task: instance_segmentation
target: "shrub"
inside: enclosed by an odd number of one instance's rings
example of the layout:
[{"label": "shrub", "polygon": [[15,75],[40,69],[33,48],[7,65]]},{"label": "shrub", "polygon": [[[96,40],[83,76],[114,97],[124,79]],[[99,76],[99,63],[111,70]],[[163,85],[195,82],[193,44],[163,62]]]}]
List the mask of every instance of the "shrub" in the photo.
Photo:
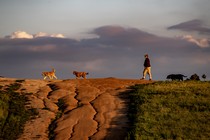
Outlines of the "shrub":
[{"label": "shrub", "polygon": [[25,108],[25,104],[27,100],[25,96],[23,95],[21,95],[17,92],[16,91],[20,88],[21,84],[19,83],[16,83],[9,85],[4,91],[2,87],[0,90],[0,139],[8,140],[17,139],[18,135],[22,133],[24,124],[30,117],[31,116],[33,111],[27,110]]}]

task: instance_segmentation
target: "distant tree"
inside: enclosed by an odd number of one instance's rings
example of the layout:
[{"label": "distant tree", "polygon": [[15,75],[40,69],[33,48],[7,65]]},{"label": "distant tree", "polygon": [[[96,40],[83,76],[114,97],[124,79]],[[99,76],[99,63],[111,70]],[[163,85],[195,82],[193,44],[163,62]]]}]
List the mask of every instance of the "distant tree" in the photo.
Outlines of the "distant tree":
[{"label": "distant tree", "polygon": [[205,73],[204,75],[203,73],[202,77],[204,80],[205,82],[206,77]]},{"label": "distant tree", "polygon": [[193,74],[190,78],[190,80],[195,80],[200,81],[200,79],[198,75],[197,74]]}]

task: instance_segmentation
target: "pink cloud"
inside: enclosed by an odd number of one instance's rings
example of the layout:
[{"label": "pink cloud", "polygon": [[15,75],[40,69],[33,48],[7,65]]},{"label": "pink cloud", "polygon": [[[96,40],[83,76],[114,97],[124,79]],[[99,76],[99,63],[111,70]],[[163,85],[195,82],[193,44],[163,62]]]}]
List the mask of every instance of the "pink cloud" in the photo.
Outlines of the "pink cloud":
[{"label": "pink cloud", "polygon": [[186,40],[195,44],[202,48],[210,47],[209,41],[210,42],[207,38],[195,39],[197,38],[195,38],[191,35],[186,35],[182,36],[182,39]]},{"label": "pink cloud", "polygon": [[48,37],[61,38],[65,38],[65,36],[64,35],[59,33],[60,34],[48,34],[43,32],[39,32],[39,33],[32,35],[34,34],[30,34],[24,31],[15,31],[17,32],[13,32],[11,35],[7,36],[7,37],[11,39],[15,39],[19,38],[20,40],[20,38],[25,39],[31,39],[41,37]]}]

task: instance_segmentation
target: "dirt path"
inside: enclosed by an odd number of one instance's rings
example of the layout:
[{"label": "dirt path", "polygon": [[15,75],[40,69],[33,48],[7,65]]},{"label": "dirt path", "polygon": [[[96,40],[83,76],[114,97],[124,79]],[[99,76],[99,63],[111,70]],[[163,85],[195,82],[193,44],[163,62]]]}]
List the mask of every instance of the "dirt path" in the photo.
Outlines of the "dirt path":
[{"label": "dirt path", "polygon": [[103,79],[71,80],[57,80],[53,81],[33,80],[25,80],[22,84],[21,92],[22,91],[32,94],[27,94],[29,100],[26,106],[28,109],[32,108],[36,108],[39,113],[34,119],[27,122],[24,128],[24,133],[20,136],[19,140],[30,140],[34,139],[45,140],[49,139],[48,132],[48,128],[52,121],[59,113],[58,101],[62,101],[63,105],[63,112],[61,117],[55,121],[55,127],[53,135],[55,140],[99,140],[103,139],[112,140],[122,140],[126,135],[127,130],[129,126],[128,120],[126,116],[128,99],[127,101],[126,89],[128,91],[128,87],[132,85],[144,83],[148,83],[150,81],[134,80],[123,79],[107,78],[101,78]]}]

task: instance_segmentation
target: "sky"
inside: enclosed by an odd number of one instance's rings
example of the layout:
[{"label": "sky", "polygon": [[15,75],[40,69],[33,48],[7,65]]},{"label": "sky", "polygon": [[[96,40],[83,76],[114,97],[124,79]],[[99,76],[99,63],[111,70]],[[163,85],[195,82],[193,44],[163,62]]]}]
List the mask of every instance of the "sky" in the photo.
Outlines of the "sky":
[{"label": "sky", "polygon": [[166,80],[166,76],[170,74],[183,74],[189,77],[195,73],[201,77],[204,73],[210,80],[210,17],[209,12],[210,0],[108,0],[10,0],[0,0],[0,76],[15,78],[42,79],[41,73],[44,71],[51,71],[52,67],[56,69],[56,74],[59,79],[68,79],[75,78],[71,71],[84,71],[89,72],[88,78],[101,78],[110,77],[134,79],[138,79],[142,77],[144,58],[144,54],[149,54],[150,62],[151,60],[153,80]]}]

